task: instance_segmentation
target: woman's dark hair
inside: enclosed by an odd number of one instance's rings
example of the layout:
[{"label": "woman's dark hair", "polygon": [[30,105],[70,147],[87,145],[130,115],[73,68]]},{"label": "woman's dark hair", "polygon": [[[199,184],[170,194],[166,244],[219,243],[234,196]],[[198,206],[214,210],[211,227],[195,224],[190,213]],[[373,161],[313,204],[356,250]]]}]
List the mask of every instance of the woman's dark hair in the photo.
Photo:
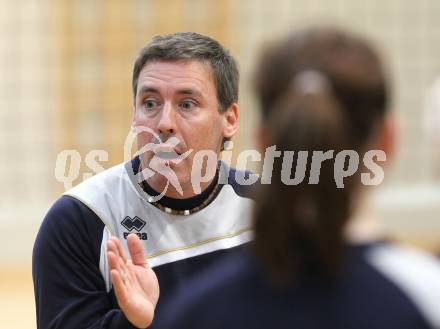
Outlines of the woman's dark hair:
[{"label": "woman's dark hair", "polygon": [[[271,184],[262,185],[257,196],[255,214],[255,238],[254,247],[257,254],[266,264],[276,279],[289,281],[302,274],[332,277],[338,273],[344,252],[343,229],[355,205],[361,182],[357,174],[345,179],[343,189],[335,184],[335,159],[322,161],[318,184],[310,184],[312,151],[333,151],[334,155],[343,150],[357,150],[360,159],[376,129],[383,121],[388,105],[388,85],[385,73],[378,55],[366,41],[358,37],[333,28],[322,28],[303,31],[271,45],[262,54],[255,77],[255,90],[260,99],[263,122],[266,128],[268,145],[276,145],[277,150],[282,151],[282,156],[274,160]],[[294,151],[293,171],[300,151],[308,151],[308,160],[303,181],[296,185],[285,184],[283,178],[283,161],[286,151]]]}]

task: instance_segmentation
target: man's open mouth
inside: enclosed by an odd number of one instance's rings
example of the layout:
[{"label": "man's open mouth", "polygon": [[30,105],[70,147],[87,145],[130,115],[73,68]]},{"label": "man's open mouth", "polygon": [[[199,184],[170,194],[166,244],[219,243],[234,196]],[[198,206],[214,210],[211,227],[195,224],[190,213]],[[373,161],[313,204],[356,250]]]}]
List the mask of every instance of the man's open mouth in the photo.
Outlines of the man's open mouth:
[{"label": "man's open mouth", "polygon": [[156,155],[160,158],[168,160],[170,160],[176,159],[180,156],[174,151],[159,151]]}]

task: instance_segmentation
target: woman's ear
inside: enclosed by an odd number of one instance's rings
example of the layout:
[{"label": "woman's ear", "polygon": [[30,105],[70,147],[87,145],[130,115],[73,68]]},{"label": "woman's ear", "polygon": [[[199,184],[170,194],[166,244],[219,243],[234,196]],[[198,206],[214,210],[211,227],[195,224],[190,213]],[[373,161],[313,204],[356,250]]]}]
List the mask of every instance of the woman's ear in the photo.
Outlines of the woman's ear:
[{"label": "woman's ear", "polygon": [[223,130],[223,137],[227,139],[231,139],[238,129],[238,127],[239,107],[237,103],[233,103],[223,114],[224,123]]},{"label": "woman's ear", "polygon": [[385,119],[381,128],[377,142],[377,148],[383,150],[387,156],[387,160],[391,159],[394,155],[396,150],[396,146],[398,135],[400,128],[393,114],[389,114]]},{"label": "woman's ear", "polygon": [[256,146],[258,150],[261,154],[265,154],[266,148],[270,146],[269,143],[269,138],[267,129],[264,126],[260,125],[256,130],[255,128],[254,137],[256,142]]}]

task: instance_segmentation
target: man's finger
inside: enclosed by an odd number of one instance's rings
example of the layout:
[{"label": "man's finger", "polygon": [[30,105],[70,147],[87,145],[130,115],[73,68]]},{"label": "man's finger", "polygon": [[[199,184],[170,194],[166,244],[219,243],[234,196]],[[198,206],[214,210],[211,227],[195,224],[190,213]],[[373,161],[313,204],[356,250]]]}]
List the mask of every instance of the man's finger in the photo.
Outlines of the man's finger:
[{"label": "man's finger", "polygon": [[109,239],[111,240],[107,241],[107,253],[111,252],[116,256],[114,257],[119,257],[119,253],[115,242],[113,241],[115,240]]},{"label": "man's finger", "polygon": [[146,261],[145,256],[144,250],[141,242],[137,235],[133,234],[129,234],[127,238],[127,241],[128,247],[133,264],[145,267],[149,267]]},{"label": "man's finger", "polygon": [[116,270],[111,270],[110,272],[114,290],[119,304],[125,304],[127,300],[127,294],[126,290],[125,285],[121,277],[119,272]]},{"label": "man's finger", "polygon": [[117,251],[118,254],[120,258],[122,258],[123,261],[126,262],[128,258],[127,257],[123,248],[118,238],[117,238],[113,236],[109,239],[115,244]]},{"label": "man's finger", "polygon": [[[116,248],[116,247],[112,241],[108,241],[108,251],[107,255],[110,268],[110,270],[117,270],[123,282],[126,283],[127,277],[130,273],[129,269],[127,267],[127,263],[121,258],[117,252]],[[111,250],[115,248],[116,251]],[[132,262],[129,259],[128,262]]]},{"label": "man's finger", "polygon": [[[109,251],[108,254],[108,258],[110,269],[111,270],[115,270],[118,272],[119,276],[126,287],[129,282],[131,284],[130,280],[132,280],[132,276],[130,272],[126,267],[126,265],[121,258],[111,251]],[[130,278],[127,277],[130,276]]]},{"label": "man's finger", "polygon": [[119,257],[119,253],[117,245],[117,241],[118,239],[114,237],[111,237],[107,242],[107,250],[108,252],[111,251],[115,254],[116,257]]},{"label": "man's finger", "polygon": [[109,265],[111,270],[118,270],[119,268],[119,263],[118,258],[114,252],[110,250],[109,249],[107,254]]}]

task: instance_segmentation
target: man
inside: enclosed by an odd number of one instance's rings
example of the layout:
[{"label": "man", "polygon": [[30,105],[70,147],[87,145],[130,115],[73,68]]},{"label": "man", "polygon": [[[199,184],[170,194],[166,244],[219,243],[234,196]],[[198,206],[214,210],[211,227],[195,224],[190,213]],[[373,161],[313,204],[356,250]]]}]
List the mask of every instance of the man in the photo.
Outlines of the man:
[{"label": "man", "polygon": [[[33,273],[37,310],[37,323],[39,328],[128,328],[149,326],[153,319],[154,310],[190,277],[206,268],[212,261],[232,252],[251,239],[248,214],[252,201],[246,197],[247,191],[234,182],[235,176],[244,174],[228,167],[211,156],[218,158],[224,141],[231,139],[238,127],[238,69],[232,56],[217,41],[195,33],[177,33],[172,35],[158,36],[142,50],[134,65],[133,78],[134,108],[133,126],[137,134],[138,154],[132,161],[116,166],[85,181],[64,194],[47,213],[35,243],[33,255]],[[146,301],[148,306],[144,312],[139,312],[139,304]],[[160,297],[156,307],[160,284]]]}]

